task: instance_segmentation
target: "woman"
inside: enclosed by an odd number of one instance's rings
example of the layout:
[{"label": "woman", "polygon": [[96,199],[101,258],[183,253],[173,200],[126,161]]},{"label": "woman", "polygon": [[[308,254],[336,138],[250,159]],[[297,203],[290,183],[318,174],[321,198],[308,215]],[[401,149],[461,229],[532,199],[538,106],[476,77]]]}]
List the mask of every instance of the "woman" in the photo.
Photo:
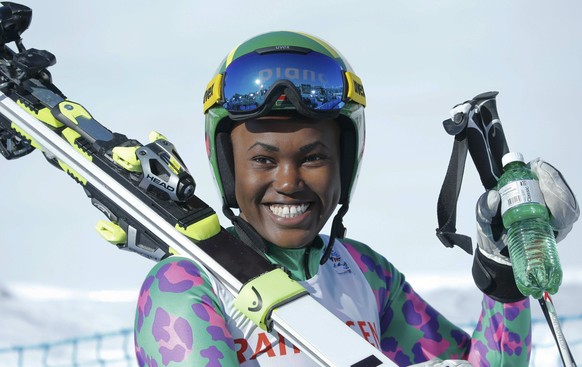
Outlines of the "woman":
[{"label": "woman", "polygon": [[[204,97],[208,154],[224,205],[224,212],[234,225],[230,231],[261,251],[273,263],[281,266],[317,300],[355,331],[399,365],[404,366],[436,359],[465,359],[476,365],[528,365],[531,337],[529,300],[510,281],[512,273],[506,257],[499,250],[505,245],[485,234],[491,232],[489,224],[498,204],[495,200],[480,200],[480,260],[494,283],[498,273],[503,281],[484,294],[483,309],[476,330],[470,335],[448,321],[420,297],[391,263],[366,245],[343,237],[342,217],[347,211],[363,153],[365,95],[362,83],[348,63],[332,46],[313,36],[291,32],[271,32],[253,38],[241,44],[229,54],[210,83]],[[151,270],[142,287],[135,328],[136,351],[141,366],[177,365],[186,366],[315,366],[314,362],[280,335],[265,333],[234,308],[232,296],[207,272],[186,258],[174,256],[160,262]],[[330,236],[322,235],[320,231],[339,205]],[[240,209],[239,215],[234,215],[233,208]]]}]

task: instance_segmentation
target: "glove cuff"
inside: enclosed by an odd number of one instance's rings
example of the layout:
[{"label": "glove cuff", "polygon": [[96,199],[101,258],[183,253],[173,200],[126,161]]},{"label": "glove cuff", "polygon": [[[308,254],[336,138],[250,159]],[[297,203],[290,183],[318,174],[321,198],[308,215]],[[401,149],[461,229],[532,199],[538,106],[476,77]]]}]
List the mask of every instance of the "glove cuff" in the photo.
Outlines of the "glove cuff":
[{"label": "glove cuff", "polygon": [[501,264],[490,259],[483,255],[478,247],[475,255],[472,270],[472,274],[477,287],[484,293],[495,300],[504,303],[513,303],[527,298],[518,289],[515,281],[513,271],[511,266]]}]

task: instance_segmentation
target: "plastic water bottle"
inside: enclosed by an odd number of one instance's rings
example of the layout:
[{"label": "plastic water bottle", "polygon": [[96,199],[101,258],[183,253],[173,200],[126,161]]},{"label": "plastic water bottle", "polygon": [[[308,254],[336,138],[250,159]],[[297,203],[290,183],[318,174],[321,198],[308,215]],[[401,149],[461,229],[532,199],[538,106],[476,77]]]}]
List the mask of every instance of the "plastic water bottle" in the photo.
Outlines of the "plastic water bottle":
[{"label": "plastic water bottle", "polygon": [[497,188],[501,196],[501,209],[503,224],[507,231],[507,244],[517,286],[521,293],[527,296],[531,295],[537,299],[541,298],[544,291],[553,294],[557,292],[562,280],[562,271],[558,256],[554,234],[549,222],[549,213],[540,189],[537,176],[526,166],[522,154],[515,152],[510,152],[503,156],[502,161],[504,172],[498,181]]}]

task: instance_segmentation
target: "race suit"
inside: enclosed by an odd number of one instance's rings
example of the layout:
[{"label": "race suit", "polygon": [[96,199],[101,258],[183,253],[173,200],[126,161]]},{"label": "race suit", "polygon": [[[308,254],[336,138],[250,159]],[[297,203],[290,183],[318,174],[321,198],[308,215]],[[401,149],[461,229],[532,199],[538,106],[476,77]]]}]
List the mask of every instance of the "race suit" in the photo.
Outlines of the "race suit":
[{"label": "race suit", "polygon": [[[398,270],[383,257],[364,244],[348,239],[336,240],[330,259],[323,265],[318,264],[328,237],[321,235],[309,248],[283,249],[271,244],[267,255],[271,261],[286,268],[292,277],[303,285],[314,298],[399,366],[406,366],[435,358],[448,359],[467,359],[475,366],[528,366],[531,344],[531,318],[529,300],[503,304],[484,296],[481,315],[472,336],[447,320],[416,293]],[[135,347],[139,366],[264,366],[317,366],[308,356],[276,332],[268,333],[259,328],[234,308],[232,295],[210,274],[192,261],[184,257],[172,256],[155,265],[146,278],[140,292],[135,323]]]}]

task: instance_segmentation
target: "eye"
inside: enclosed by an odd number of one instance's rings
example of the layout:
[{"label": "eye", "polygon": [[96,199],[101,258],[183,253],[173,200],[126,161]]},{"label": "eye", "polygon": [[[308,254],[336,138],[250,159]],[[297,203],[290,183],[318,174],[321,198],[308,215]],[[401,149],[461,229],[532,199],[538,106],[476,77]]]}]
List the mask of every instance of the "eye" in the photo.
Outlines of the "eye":
[{"label": "eye", "polygon": [[306,162],[310,162],[322,160],[323,159],[322,155],[316,154],[317,155],[312,155],[308,156],[304,159]]},{"label": "eye", "polygon": [[317,165],[322,164],[328,161],[329,157],[323,154],[313,154],[306,156],[303,160],[305,164],[313,165]]},{"label": "eye", "polygon": [[264,166],[265,165],[274,165],[275,163],[273,159],[269,157],[263,156],[255,156],[251,158],[251,160],[252,162],[258,165]]}]

